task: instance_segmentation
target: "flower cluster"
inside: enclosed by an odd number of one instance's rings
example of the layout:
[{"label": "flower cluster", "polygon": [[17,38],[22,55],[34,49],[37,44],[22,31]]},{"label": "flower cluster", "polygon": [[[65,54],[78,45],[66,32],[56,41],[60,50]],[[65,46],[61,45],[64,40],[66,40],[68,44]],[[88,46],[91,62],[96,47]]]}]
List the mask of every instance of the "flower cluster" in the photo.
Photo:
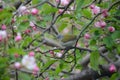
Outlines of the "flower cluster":
[{"label": "flower cluster", "polygon": [[37,74],[39,70],[39,68],[36,63],[34,55],[36,54],[32,51],[31,52],[30,51],[28,55],[24,55],[21,61],[21,63],[19,62],[15,62],[14,66],[16,69],[20,69],[22,66],[29,70],[32,70],[33,72],[33,74]]}]

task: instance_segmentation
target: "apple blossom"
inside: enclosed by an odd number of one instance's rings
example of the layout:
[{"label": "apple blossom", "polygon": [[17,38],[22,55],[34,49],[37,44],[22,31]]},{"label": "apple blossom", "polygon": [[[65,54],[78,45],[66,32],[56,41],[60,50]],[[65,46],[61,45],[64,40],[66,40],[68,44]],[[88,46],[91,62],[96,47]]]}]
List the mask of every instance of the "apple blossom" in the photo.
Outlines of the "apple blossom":
[{"label": "apple blossom", "polygon": [[24,14],[28,14],[29,12],[29,11],[26,6],[20,6],[19,10],[18,8],[19,13],[23,15]]},{"label": "apple blossom", "polygon": [[35,25],[31,20],[30,23],[29,23],[31,27],[34,27]]},{"label": "apple blossom", "polygon": [[31,31],[32,30],[28,29],[24,31],[25,34],[29,34]]},{"label": "apple blossom", "polygon": [[36,26],[32,27],[32,28],[34,31],[37,30]]},{"label": "apple blossom", "polygon": [[2,30],[6,30],[6,25],[4,23],[1,28]]},{"label": "apple blossom", "polygon": [[104,28],[106,26],[106,22],[105,22],[101,20],[102,21],[95,22],[94,25],[95,27],[99,27]]},{"label": "apple blossom", "polygon": [[108,30],[111,32],[114,32],[115,30],[115,28],[111,26],[109,28],[108,26]]},{"label": "apple blossom", "polygon": [[36,66],[33,68],[33,72],[38,72],[39,71],[39,67],[37,66]]},{"label": "apple blossom", "polygon": [[62,53],[58,53],[60,52],[56,53],[56,56],[60,58],[61,56],[62,58]]},{"label": "apple blossom", "polygon": [[29,51],[29,56],[34,56],[35,54],[32,50],[30,53]]},{"label": "apple blossom", "polygon": [[100,22],[98,21],[99,22],[95,22],[94,25],[96,27],[100,27]]},{"label": "apple blossom", "polygon": [[102,10],[102,16],[106,18],[107,16],[108,18],[108,11],[109,10],[106,9]]},{"label": "apple blossom", "polygon": [[61,0],[61,5],[65,6],[69,4],[69,0]]},{"label": "apple blossom", "polygon": [[102,21],[100,21],[100,27],[103,28],[106,26],[106,22]]},{"label": "apple blossom", "polygon": [[53,55],[54,53],[54,51],[50,50],[49,53]]},{"label": "apple blossom", "polygon": [[86,33],[84,36],[85,39],[90,39],[91,35],[90,37],[90,34]]},{"label": "apple blossom", "polygon": [[59,0],[54,0],[58,3],[61,1]]},{"label": "apple blossom", "polygon": [[38,73],[33,71],[32,74],[34,75],[38,75],[36,74]]},{"label": "apple blossom", "polygon": [[19,56],[18,52],[17,54],[16,52],[14,55],[15,58],[18,58]]},{"label": "apple blossom", "polygon": [[33,8],[31,11],[32,16],[33,15],[37,15],[39,12],[40,11],[36,8]]},{"label": "apple blossom", "polygon": [[15,62],[14,65],[14,66],[16,69],[20,69],[21,68],[21,64],[19,62]]},{"label": "apple blossom", "polygon": [[19,11],[20,12],[22,13],[23,12],[28,8],[25,6],[20,6]]},{"label": "apple blossom", "polygon": [[91,4],[90,7],[90,9],[94,9],[95,8],[95,4]]},{"label": "apple blossom", "polygon": [[4,30],[0,30],[0,35],[2,39],[8,38],[7,37],[7,32]]},{"label": "apple blossom", "polygon": [[100,13],[100,7],[96,6],[93,4],[91,6],[90,4],[90,9],[91,9],[93,14],[95,15],[99,13]]},{"label": "apple blossom", "polygon": [[15,41],[18,42],[22,40],[22,37],[20,33],[19,32],[15,38]]},{"label": "apple blossom", "polygon": [[58,12],[60,15],[63,11],[63,9],[59,9]]},{"label": "apple blossom", "polygon": [[113,64],[111,64],[109,68],[109,71],[112,73],[117,71],[115,70],[117,70],[115,65]]},{"label": "apple blossom", "polygon": [[59,3],[60,1],[61,5],[65,6],[69,4],[69,0],[56,0],[57,3]]},{"label": "apple blossom", "polygon": [[33,68],[36,67],[36,64],[34,56],[25,55],[25,57],[24,55],[21,62],[24,67],[30,70],[31,70],[35,69]]}]

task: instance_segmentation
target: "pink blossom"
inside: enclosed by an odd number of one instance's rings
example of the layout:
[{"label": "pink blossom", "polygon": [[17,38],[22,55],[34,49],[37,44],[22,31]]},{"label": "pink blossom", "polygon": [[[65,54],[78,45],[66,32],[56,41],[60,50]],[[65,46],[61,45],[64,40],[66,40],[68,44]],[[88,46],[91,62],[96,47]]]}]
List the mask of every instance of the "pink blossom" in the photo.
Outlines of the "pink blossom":
[{"label": "pink blossom", "polygon": [[102,10],[102,16],[106,18],[107,16],[108,18],[108,11],[109,10],[106,9]]},{"label": "pink blossom", "polygon": [[95,22],[94,25],[96,27],[100,27],[100,22],[98,21],[99,22]]},{"label": "pink blossom", "polygon": [[95,27],[99,27],[104,28],[106,26],[106,22],[105,22],[101,20],[102,21],[95,22],[94,25]]},{"label": "pink blossom", "polygon": [[58,12],[60,15],[63,11],[63,9],[59,9]]},{"label": "pink blossom", "polygon": [[117,70],[115,65],[113,64],[111,64],[109,68],[109,71],[112,73],[117,71],[115,70]]},{"label": "pink blossom", "polygon": [[32,31],[30,29],[26,29],[28,30],[24,30],[26,31],[23,33],[28,34]]},{"label": "pink blossom", "polygon": [[32,28],[33,30],[37,30],[36,26],[33,26]]},{"label": "pink blossom", "polygon": [[96,6],[92,9],[91,9],[93,14],[95,15],[99,13],[100,13],[100,7]]},{"label": "pink blossom", "polygon": [[59,1],[61,0],[56,0],[57,3],[61,2],[61,5],[65,6],[69,4],[69,0],[63,0]]},{"label": "pink blossom", "polygon": [[61,0],[61,5],[65,6],[69,4],[69,0]]},{"label": "pink blossom", "polygon": [[34,56],[25,55],[24,57],[23,55],[22,61],[23,62],[21,62],[24,67],[30,70],[33,70],[36,65],[37,67]]},{"label": "pink blossom", "polygon": [[90,9],[94,9],[95,7],[95,5],[93,3],[91,6],[90,4]]},{"label": "pink blossom", "polygon": [[34,72],[38,72],[39,71],[39,67],[37,66],[36,65],[33,69]]},{"label": "pink blossom", "polygon": [[4,23],[1,28],[2,30],[6,30],[6,25]]},{"label": "pink blossom", "polygon": [[14,55],[15,58],[18,58],[19,56],[18,52],[17,54],[16,52]]},{"label": "pink blossom", "polygon": [[62,53],[58,53],[60,52],[56,53],[56,56],[60,58],[61,56],[62,58]]},{"label": "pink blossom", "polygon": [[106,22],[102,21],[100,21],[100,27],[103,28],[106,26]]},{"label": "pink blossom", "polygon": [[19,12],[23,14],[26,13],[27,6],[26,8],[26,6],[22,6],[19,8]]},{"label": "pink blossom", "polygon": [[29,51],[29,56],[34,56],[35,54],[32,50],[30,53]]},{"label": "pink blossom", "polygon": [[54,0],[58,3],[61,1],[59,0]]},{"label": "pink blossom", "polygon": [[39,12],[40,11],[36,8],[33,8],[31,11],[32,15],[37,15]]},{"label": "pink blossom", "polygon": [[50,50],[49,53],[53,55],[54,53],[54,51]]},{"label": "pink blossom", "polygon": [[0,35],[2,39],[8,38],[7,37],[7,32],[4,30],[0,30]]},{"label": "pink blossom", "polygon": [[20,34],[18,33],[19,34],[15,37],[15,41],[18,42],[22,40],[22,38]]},{"label": "pink blossom", "polygon": [[84,36],[85,39],[90,39],[91,35],[90,37],[90,34],[86,33]]},{"label": "pink blossom", "polygon": [[35,25],[31,20],[29,24],[31,27],[34,27]]},{"label": "pink blossom", "polygon": [[14,65],[14,66],[16,69],[20,69],[21,68],[21,64],[19,62],[15,62]]},{"label": "pink blossom", "polygon": [[111,32],[114,32],[115,30],[115,28],[111,26],[109,28],[108,26],[108,30]]},{"label": "pink blossom", "polygon": [[85,42],[84,44],[86,48],[90,46],[89,45],[88,42]]}]

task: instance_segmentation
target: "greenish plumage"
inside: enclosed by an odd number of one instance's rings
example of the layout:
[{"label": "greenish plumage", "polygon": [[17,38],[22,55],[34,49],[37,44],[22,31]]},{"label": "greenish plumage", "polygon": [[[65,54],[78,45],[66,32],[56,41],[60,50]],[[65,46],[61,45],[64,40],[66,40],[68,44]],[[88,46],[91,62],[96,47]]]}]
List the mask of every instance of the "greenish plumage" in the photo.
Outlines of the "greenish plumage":
[{"label": "greenish plumage", "polygon": [[60,40],[65,43],[66,42],[75,40],[77,37],[78,36],[74,35],[67,34],[62,36],[64,37]]},{"label": "greenish plumage", "polygon": [[68,47],[69,46],[73,46],[75,44],[77,37],[76,35],[70,34],[67,34],[63,35],[58,35],[57,37],[59,40],[62,46]]}]

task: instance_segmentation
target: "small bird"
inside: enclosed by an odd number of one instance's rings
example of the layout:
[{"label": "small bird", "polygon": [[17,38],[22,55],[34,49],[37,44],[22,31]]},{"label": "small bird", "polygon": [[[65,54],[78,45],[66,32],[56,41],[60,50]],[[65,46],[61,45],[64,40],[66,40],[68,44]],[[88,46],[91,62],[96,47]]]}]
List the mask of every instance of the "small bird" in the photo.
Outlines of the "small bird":
[{"label": "small bird", "polygon": [[61,34],[57,36],[57,38],[62,46],[66,47],[73,46],[74,46],[75,42],[76,42],[77,36],[72,34],[68,34],[62,35]]}]

